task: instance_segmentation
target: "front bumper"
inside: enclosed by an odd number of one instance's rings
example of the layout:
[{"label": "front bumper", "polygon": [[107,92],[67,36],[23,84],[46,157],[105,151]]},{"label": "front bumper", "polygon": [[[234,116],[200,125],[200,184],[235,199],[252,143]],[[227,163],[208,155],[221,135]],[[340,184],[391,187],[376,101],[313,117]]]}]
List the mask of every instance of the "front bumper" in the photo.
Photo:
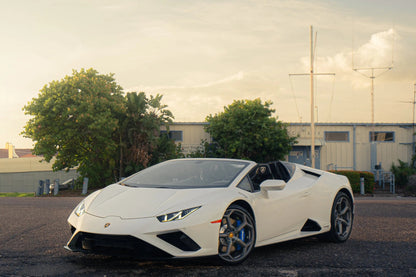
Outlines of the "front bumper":
[{"label": "front bumper", "polygon": [[73,233],[65,248],[76,252],[93,253],[118,256],[132,256],[151,259],[160,258],[179,258],[205,256],[214,255],[218,254],[218,244],[219,224],[214,224],[209,221],[200,221],[198,217],[190,217],[183,220],[161,223],[155,217],[135,219],[122,219],[119,217],[107,217],[101,218],[86,213],[79,217],[72,213],[68,220]]}]

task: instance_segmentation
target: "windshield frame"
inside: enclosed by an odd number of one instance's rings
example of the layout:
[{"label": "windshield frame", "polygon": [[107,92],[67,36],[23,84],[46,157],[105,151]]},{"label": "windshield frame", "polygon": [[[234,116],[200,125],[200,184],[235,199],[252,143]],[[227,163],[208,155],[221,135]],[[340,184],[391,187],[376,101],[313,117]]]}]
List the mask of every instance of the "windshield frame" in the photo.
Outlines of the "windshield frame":
[{"label": "windshield frame", "polygon": [[[249,167],[253,162],[248,160],[228,159],[198,158],[185,158],[179,159],[169,160],[152,166],[142,170],[126,178],[119,182],[120,185],[137,188],[179,189],[221,188],[229,187],[243,171]],[[188,171],[188,173],[193,170],[192,174],[181,176],[181,171]],[[155,183],[152,183],[147,180],[155,179]],[[180,176],[177,180],[173,176]],[[138,181],[145,181],[139,184]],[[198,174],[200,178],[198,180]]]}]

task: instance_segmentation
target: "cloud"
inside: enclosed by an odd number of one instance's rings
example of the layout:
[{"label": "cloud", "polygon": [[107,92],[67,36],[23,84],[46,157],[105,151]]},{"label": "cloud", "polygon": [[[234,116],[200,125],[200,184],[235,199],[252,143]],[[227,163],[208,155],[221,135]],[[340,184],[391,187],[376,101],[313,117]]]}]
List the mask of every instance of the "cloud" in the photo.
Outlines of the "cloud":
[{"label": "cloud", "polygon": [[397,35],[393,29],[389,29],[389,30],[373,34],[368,42],[359,47],[356,51],[353,52],[353,58],[354,68],[364,67],[368,68],[379,67],[387,67],[393,65],[393,54],[395,42]]},{"label": "cloud", "polygon": [[128,91],[143,91],[150,94],[154,94],[158,93],[163,95],[163,101],[173,113],[176,121],[203,121],[206,116],[210,114],[214,114],[222,111],[224,107],[230,104],[235,100],[260,98],[263,101],[270,100],[276,103],[278,96],[278,87],[277,82],[274,78],[260,72],[247,72],[239,71],[237,73],[205,83],[197,84],[173,86],[158,86],[154,87],[148,86],[131,87]]},{"label": "cloud", "polygon": [[243,79],[244,77],[244,72],[241,71],[237,73],[230,76],[225,77],[221,79],[209,82],[208,83],[198,84],[187,86],[177,86],[173,85],[169,86],[143,86],[143,85],[127,89],[126,91],[141,91],[148,92],[164,90],[178,89],[179,90],[189,89],[206,88],[226,83],[234,81],[238,81]]},{"label": "cloud", "polygon": [[[322,71],[331,71],[339,73],[351,72],[353,67],[357,69],[364,68],[375,68],[388,67],[392,66],[393,53],[394,49],[395,41],[398,36],[396,32],[392,29],[389,30],[372,34],[367,42],[361,45],[357,49],[351,50],[345,50],[331,56],[317,57],[316,66]],[[301,61],[305,69],[309,67],[309,57],[304,57]]]},{"label": "cloud", "polygon": [[[390,29],[372,34],[366,42],[353,49],[346,49],[330,56],[320,56],[316,57],[315,68],[315,73],[328,72],[335,73],[337,82],[349,82],[353,88],[367,88],[370,84],[367,78],[357,77],[359,73],[369,78],[372,74],[372,68],[374,68],[374,75],[379,76],[389,70],[393,66],[393,53],[394,55],[397,42],[401,42],[398,34],[394,29]],[[306,70],[309,68],[310,58],[304,56],[301,60],[302,67]],[[399,60],[408,55],[400,52],[394,58]],[[354,73],[353,68],[358,72]],[[322,77],[321,80],[326,81]],[[326,80],[332,81],[330,78]]]}]

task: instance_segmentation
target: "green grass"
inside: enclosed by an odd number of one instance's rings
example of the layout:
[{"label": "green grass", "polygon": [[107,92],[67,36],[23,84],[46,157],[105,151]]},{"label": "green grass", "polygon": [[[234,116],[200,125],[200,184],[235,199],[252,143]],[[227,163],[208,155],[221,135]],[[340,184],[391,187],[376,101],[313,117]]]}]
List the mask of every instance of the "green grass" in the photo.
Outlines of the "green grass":
[{"label": "green grass", "polygon": [[0,197],[33,197],[36,195],[33,193],[19,193],[15,192],[13,193],[0,193]]}]

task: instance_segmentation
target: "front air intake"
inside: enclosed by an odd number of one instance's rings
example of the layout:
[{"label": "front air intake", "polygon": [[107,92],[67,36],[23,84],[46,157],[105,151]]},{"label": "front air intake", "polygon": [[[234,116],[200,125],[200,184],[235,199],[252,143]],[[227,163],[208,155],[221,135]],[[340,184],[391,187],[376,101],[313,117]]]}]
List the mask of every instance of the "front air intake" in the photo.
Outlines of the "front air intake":
[{"label": "front air intake", "polygon": [[106,235],[82,232],[78,232],[68,246],[74,251],[79,251],[89,253],[101,254],[113,256],[130,256],[147,259],[158,258],[171,258],[172,256],[164,251],[144,241],[132,236],[126,235]]},{"label": "front air intake", "polygon": [[196,251],[200,249],[201,247],[196,243],[188,236],[184,233],[180,231],[176,231],[176,232],[161,234],[160,234],[156,236],[168,243],[182,250],[183,251]]}]

